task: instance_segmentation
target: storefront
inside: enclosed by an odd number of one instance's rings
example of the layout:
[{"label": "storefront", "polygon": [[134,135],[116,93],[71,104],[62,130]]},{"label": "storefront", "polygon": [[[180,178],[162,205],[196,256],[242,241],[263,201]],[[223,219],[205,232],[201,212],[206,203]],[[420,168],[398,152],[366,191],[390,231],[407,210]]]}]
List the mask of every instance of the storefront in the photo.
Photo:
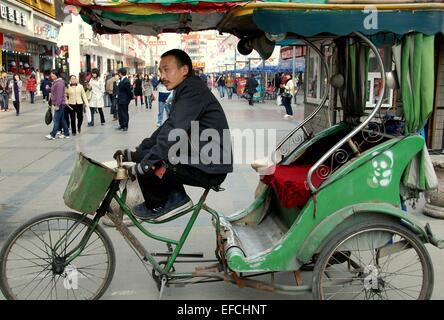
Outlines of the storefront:
[{"label": "storefront", "polygon": [[23,71],[26,64],[28,66],[32,61],[26,39],[26,34],[32,34],[32,25],[29,23],[32,17],[32,11],[23,7],[19,4],[6,1],[2,1],[0,4],[0,35],[2,52],[1,59],[2,70],[13,73]]},{"label": "storefront", "polygon": [[52,18],[25,5],[17,1],[8,1],[2,0],[0,3],[0,44],[2,52],[0,61],[2,69],[10,73],[19,73],[23,75],[29,75],[31,72],[31,68],[42,70],[49,70],[56,66],[56,47],[60,24]]},{"label": "storefront", "polygon": [[33,30],[34,38],[38,45],[38,55],[35,56],[36,61],[35,62],[35,67],[42,71],[57,68],[63,69],[64,72],[68,72],[66,65],[66,61],[68,56],[66,49],[60,48],[57,47],[57,41],[59,36],[60,24],[53,19],[37,12],[34,12],[33,18],[34,26]]}]

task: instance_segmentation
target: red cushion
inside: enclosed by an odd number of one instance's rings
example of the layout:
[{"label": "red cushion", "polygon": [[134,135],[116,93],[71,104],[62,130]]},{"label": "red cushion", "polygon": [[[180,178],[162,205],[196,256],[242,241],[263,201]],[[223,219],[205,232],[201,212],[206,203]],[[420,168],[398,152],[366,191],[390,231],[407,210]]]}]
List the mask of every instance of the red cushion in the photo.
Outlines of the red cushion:
[{"label": "red cushion", "polygon": [[[291,208],[305,205],[311,195],[311,192],[307,184],[306,180],[308,172],[312,165],[301,165],[297,166],[277,165],[275,172],[271,175],[262,176],[262,181],[273,188],[283,207],[286,208]],[[312,182],[315,187],[319,186],[323,180],[313,173],[312,178]]]}]

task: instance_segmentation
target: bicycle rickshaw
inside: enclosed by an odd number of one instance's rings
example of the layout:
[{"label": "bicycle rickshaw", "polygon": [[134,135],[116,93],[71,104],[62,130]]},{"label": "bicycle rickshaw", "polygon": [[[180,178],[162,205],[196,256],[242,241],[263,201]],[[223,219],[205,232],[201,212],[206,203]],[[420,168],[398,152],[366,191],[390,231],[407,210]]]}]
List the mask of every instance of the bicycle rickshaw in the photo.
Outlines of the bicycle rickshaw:
[{"label": "bicycle rickshaw", "polygon": [[[112,243],[99,222],[106,214],[143,262],[152,267],[152,276],[161,292],[167,286],[201,283],[218,280],[277,293],[292,294],[312,292],[315,299],[429,299],[433,289],[433,267],[425,243],[444,248],[444,243],[433,235],[430,226],[419,223],[403,207],[412,172],[418,172],[428,160],[424,139],[417,133],[429,114],[412,124],[412,113],[419,106],[414,99],[408,101],[408,89],[417,90],[415,77],[409,74],[409,66],[417,57],[409,56],[415,43],[425,56],[432,48],[430,38],[424,35],[403,35],[411,31],[434,34],[442,31],[443,6],[439,4],[375,5],[379,11],[379,29],[366,30],[362,28],[364,5],[289,3],[204,3],[193,5],[186,2],[164,6],[141,1],[137,3],[97,1],[89,6],[83,1],[70,0],[64,2],[81,6],[84,19],[92,24],[97,32],[118,32],[151,33],[166,31],[182,32],[215,28],[222,32],[231,32],[240,38],[240,52],[247,53],[253,47],[265,56],[271,41],[282,36],[301,39],[318,54],[325,73],[326,89],[318,106],[278,146],[272,157],[275,172],[267,175],[268,163],[256,162],[253,166],[261,175],[256,198],[248,208],[237,213],[226,216],[210,208],[205,202],[208,192],[222,190],[219,186],[205,190],[199,201],[191,209],[161,222],[166,223],[181,216],[191,215],[178,241],[152,233],[144,226],[157,223],[153,221],[139,222],[126,204],[127,194],[125,169],[111,169],[80,154],[64,194],[65,204],[78,212],[55,212],[36,217],[22,226],[11,235],[2,249],[0,268],[0,287],[7,299],[93,299],[101,297],[111,282],[115,268],[115,255]],[[404,125],[382,116],[381,106],[386,85],[385,68],[373,36],[380,32],[396,36],[391,38],[401,45],[402,72],[397,68],[403,97]],[[197,258],[180,252],[197,218],[202,212],[210,213],[215,228],[216,256],[213,263],[190,272],[178,272],[179,259]],[[381,75],[382,91],[374,107],[369,110],[364,109],[366,74],[369,52],[373,54]],[[122,214],[109,208],[114,201],[143,234],[166,244],[167,252],[155,253],[144,247],[123,222]],[[342,121],[316,133],[315,127],[317,116],[333,107],[342,115]],[[330,75],[325,52],[319,49],[316,41],[331,38],[330,57],[334,57],[334,75]],[[294,285],[275,283],[274,274],[279,272],[293,272],[296,280]],[[69,280],[73,269],[79,273],[78,290],[65,289],[61,283]],[[414,180],[432,187],[433,174],[421,172]],[[312,269],[312,282],[301,283],[300,271]],[[335,105],[332,93],[326,109],[325,102],[333,90],[341,97],[341,107]],[[259,281],[254,276],[271,274],[271,282]],[[391,72],[387,80],[395,87],[396,82]],[[423,69],[424,82],[431,69]],[[198,12],[206,12],[206,19]],[[270,25],[267,21],[280,21]]]}]

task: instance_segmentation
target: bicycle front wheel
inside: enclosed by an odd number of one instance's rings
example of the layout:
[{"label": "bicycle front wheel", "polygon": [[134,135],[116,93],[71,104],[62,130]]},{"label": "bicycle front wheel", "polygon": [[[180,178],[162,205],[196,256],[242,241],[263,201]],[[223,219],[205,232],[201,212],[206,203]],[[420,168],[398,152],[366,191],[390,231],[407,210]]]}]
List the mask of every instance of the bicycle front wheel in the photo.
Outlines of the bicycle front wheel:
[{"label": "bicycle front wheel", "polygon": [[115,270],[115,253],[110,239],[100,226],[96,226],[83,250],[75,259],[68,263],[70,258],[68,254],[79,245],[86,234],[91,231],[93,220],[74,212],[55,212],[39,216],[27,222],[14,232],[7,240],[0,254],[0,288],[7,299],[16,300],[89,300],[100,298],[109,286]]}]

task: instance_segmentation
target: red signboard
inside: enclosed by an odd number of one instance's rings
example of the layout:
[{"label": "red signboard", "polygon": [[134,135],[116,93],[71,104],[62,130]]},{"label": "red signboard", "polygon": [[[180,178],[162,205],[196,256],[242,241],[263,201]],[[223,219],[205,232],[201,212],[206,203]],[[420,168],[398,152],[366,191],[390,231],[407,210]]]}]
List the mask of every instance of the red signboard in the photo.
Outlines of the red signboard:
[{"label": "red signboard", "polygon": [[292,59],[293,57],[293,49],[295,49],[295,56],[296,58],[300,57],[305,56],[306,52],[306,47],[304,46],[290,46],[286,47],[282,47],[280,51],[281,59],[283,60]]},{"label": "red signboard", "polygon": [[246,85],[247,79],[243,77],[239,77],[241,78],[238,78],[234,81],[237,81],[237,94],[240,95],[244,93]]}]

